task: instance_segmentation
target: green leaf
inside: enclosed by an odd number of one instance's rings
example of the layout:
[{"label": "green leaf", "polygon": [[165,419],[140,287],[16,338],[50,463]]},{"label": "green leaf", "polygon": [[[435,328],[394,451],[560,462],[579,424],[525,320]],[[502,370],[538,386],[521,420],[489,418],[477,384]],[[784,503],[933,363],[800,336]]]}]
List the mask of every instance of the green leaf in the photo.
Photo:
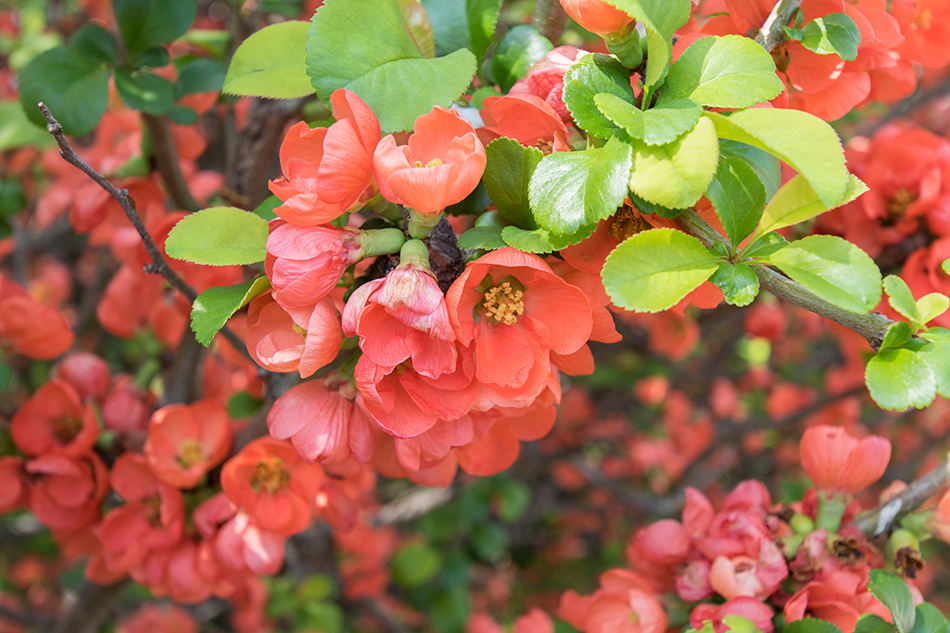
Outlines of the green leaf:
[{"label": "green leaf", "polygon": [[447,107],[467,89],[476,70],[476,59],[469,50],[458,50],[445,57],[424,59],[408,31],[397,0],[327,0],[314,16],[308,35],[307,54],[307,71],[319,98],[326,104],[330,103],[330,95],[337,89],[346,88],[360,96],[377,114],[382,129],[387,132],[411,129],[417,117],[427,113],[436,105]]},{"label": "green leaf", "polygon": [[[907,348],[897,348],[880,351],[868,363],[865,374],[865,382],[873,399],[881,408],[893,410],[904,410],[910,407],[921,409],[931,404],[936,396],[937,382],[930,366],[923,356]],[[895,613],[882,595],[892,600],[897,600],[889,588],[888,581],[883,581],[880,589],[881,595],[872,588],[872,593]],[[913,617],[913,602],[909,607],[909,612]]]},{"label": "green leaf", "polygon": [[262,293],[270,288],[268,277],[260,277],[254,280],[234,285],[221,287],[213,287],[201,293],[195,301],[192,307],[191,318],[191,329],[195,333],[197,341],[207,347],[217,333],[234,313]]},{"label": "green leaf", "polygon": [[252,264],[264,260],[266,253],[266,242],[268,234],[267,222],[255,214],[233,207],[211,207],[186,216],[175,225],[169,233],[165,246],[166,253],[173,258],[187,260],[195,263],[215,266]]},{"label": "green leaf", "polygon": [[268,222],[278,216],[274,213],[274,209],[281,205],[282,201],[275,196],[271,195],[260,203],[252,212]]},{"label": "green leaf", "polygon": [[557,152],[544,157],[536,167],[529,186],[529,199],[537,224],[557,235],[573,233],[583,226],[593,224],[612,215],[622,203],[627,193],[627,186],[631,165],[630,146],[613,137],[603,148],[595,148],[574,152]]},{"label": "green leaf", "polygon": [[197,58],[186,63],[178,69],[178,79],[175,85],[175,96],[176,100],[186,95],[205,92],[221,92],[228,69],[220,62],[211,58]]},{"label": "green leaf", "polygon": [[445,208],[444,213],[448,215],[474,215],[483,214],[492,203],[483,181],[479,181],[475,188],[461,201]]},{"label": "green leaf", "polygon": [[596,223],[581,227],[577,232],[561,236],[555,235],[542,228],[526,230],[513,226],[504,227],[502,231],[502,238],[507,245],[522,251],[532,253],[547,253],[559,250],[580,242],[590,236],[596,228]]},{"label": "green leaf", "polygon": [[438,52],[443,55],[465,48],[470,49],[479,60],[484,56],[493,38],[503,0],[423,0],[423,4],[431,22]]},{"label": "green leaf", "polygon": [[1,362],[0,363],[0,390],[6,389],[9,385],[12,379],[12,373],[7,365]]},{"label": "green leaf", "polygon": [[944,261],[941,265],[941,266],[943,270],[946,274],[950,275],[950,259]]},{"label": "green leaf", "polygon": [[166,112],[166,116],[171,122],[182,125],[192,125],[198,121],[198,116],[195,111],[188,107],[178,105],[171,108]]},{"label": "green leaf", "polygon": [[787,623],[783,630],[783,633],[842,633],[840,629],[832,623],[827,621],[813,618],[806,618]]},{"label": "green leaf", "polygon": [[761,46],[751,39],[737,35],[702,37],[689,46],[672,66],[659,97],[658,105],[685,97],[704,106],[728,108],[744,108],[775,98],[782,92],[784,85],[776,74],[775,64],[770,54]]},{"label": "green leaf", "polygon": [[540,150],[523,146],[513,139],[503,137],[491,141],[486,148],[486,166],[483,179],[488,194],[499,213],[514,225],[526,229],[538,228],[531,211],[528,196],[528,189],[532,174],[544,155]]},{"label": "green leaf", "polygon": [[729,116],[708,112],[703,114],[714,122],[719,137],[746,143],[773,154],[797,171],[814,189],[820,199],[829,209],[842,202],[848,185],[849,177],[840,140],[831,126],[817,117],[801,111],[786,109],[750,109],[737,112]]},{"label": "green leaf", "polygon": [[877,306],[880,301],[882,281],[881,274],[875,263],[863,250],[840,237],[827,235],[813,235],[793,242],[764,259],[765,263],[775,265],[791,278],[834,305],[852,312],[865,313]]},{"label": "green leaf", "polygon": [[890,611],[895,626],[899,633],[910,633],[914,626],[916,617],[915,608],[911,592],[904,581],[891,573],[876,569],[871,571],[868,588],[873,595]]},{"label": "green leaf", "polygon": [[774,156],[756,147],[735,141],[720,138],[720,154],[722,158],[734,157],[743,159],[752,167],[765,187],[767,201],[771,200],[782,184],[781,179],[781,162]]},{"label": "green leaf", "polygon": [[119,62],[115,41],[110,33],[97,24],[87,24],[75,32],[69,39],[67,43],[70,48],[79,52],[93,62],[111,64]]},{"label": "green leaf", "polygon": [[143,71],[130,71],[123,67],[116,67],[115,72],[115,80],[117,91],[124,102],[131,108],[154,115],[162,114],[169,110],[174,101],[174,87],[172,83],[162,77]]},{"label": "green leaf", "polygon": [[679,209],[674,210],[655,203],[649,202],[641,198],[632,192],[630,192],[629,197],[634,205],[641,214],[651,214],[655,213],[661,217],[668,219],[673,219],[683,212]]},{"label": "green leaf", "polygon": [[758,630],[752,621],[744,617],[737,615],[727,615],[722,618],[723,623],[728,627],[728,632],[733,633],[757,633]]},{"label": "green leaf", "polygon": [[83,135],[93,130],[105,112],[109,95],[109,74],[106,69],[77,52],[63,47],[57,47],[39,54],[25,67],[19,77],[19,101],[29,120],[45,129],[46,119],[36,106],[39,101],[45,103],[68,135]]},{"label": "green leaf", "polygon": [[665,310],[673,306],[712,275],[719,268],[719,263],[696,238],[674,229],[653,229],[636,234],[620,244],[607,258],[601,274],[605,288],[615,305],[625,309],[641,312],[655,312]]},{"label": "green leaf", "polygon": [[872,614],[865,614],[860,617],[856,624],[854,633],[894,633],[896,627],[879,616]]},{"label": "green leaf", "polygon": [[463,232],[458,238],[458,245],[460,249],[467,250],[473,249],[494,250],[502,248],[508,245],[502,237],[502,231],[504,227],[498,226],[477,226]]},{"label": "green leaf", "polygon": [[768,203],[756,232],[757,236],[805,221],[838,206],[848,203],[867,191],[868,187],[855,176],[849,174],[845,191],[842,198],[830,206],[820,199],[819,195],[804,177],[800,173],[784,184]]},{"label": "green leaf", "polygon": [[930,368],[936,381],[936,389],[938,394],[945,398],[950,397],[950,340],[932,337],[930,332],[921,333],[921,338],[928,340],[928,344],[919,350],[918,354],[927,364]]},{"label": "green leaf", "polygon": [[197,15],[197,0],[113,0],[113,8],[126,48],[130,54],[152,47],[170,42],[186,32]]},{"label": "green leaf", "polygon": [[738,249],[740,243],[752,233],[758,224],[765,206],[766,196],[765,188],[752,167],[741,158],[731,157],[720,160],[716,173],[706,192],[706,196],[712,204],[734,248]]},{"label": "green leaf", "polygon": [[565,104],[578,126],[589,133],[600,138],[610,138],[618,128],[612,121],[601,112],[595,101],[597,94],[610,94],[627,103],[633,103],[634,94],[629,81],[629,71],[613,57],[597,53],[584,56],[566,72],[564,79],[563,97]]},{"label": "green leaf", "polygon": [[913,335],[909,325],[906,322],[900,321],[891,324],[887,329],[883,340],[879,348],[879,351],[903,346],[910,341]]},{"label": "green leaf", "polygon": [[28,145],[44,148],[56,145],[55,138],[43,129],[38,128],[30,122],[24,111],[16,101],[0,101],[0,152]]},{"label": "green leaf", "polygon": [[916,614],[915,623],[911,633],[948,633],[950,630],[950,623],[944,615],[932,603],[924,603],[916,606]]},{"label": "green leaf", "polygon": [[222,90],[227,94],[242,96],[254,96],[281,99],[293,99],[313,94],[314,90],[307,72],[307,37],[310,24],[302,21],[288,21],[268,26],[252,34],[240,44],[232,58],[225,77]]},{"label": "green leaf", "polygon": [[909,287],[903,279],[895,275],[888,275],[883,281],[883,285],[884,289],[887,294],[889,303],[893,309],[912,322],[917,323],[921,323],[921,317],[917,304]]},{"label": "green leaf", "polygon": [[652,108],[644,112],[625,100],[609,93],[601,93],[594,96],[595,105],[604,116],[617,126],[622,127],[631,137],[641,139],[649,145],[660,145],[669,143],[695,126],[702,112],[702,107],[688,99],[678,99]]},{"label": "green leaf", "polygon": [[920,317],[920,322],[923,326],[930,321],[946,312],[950,307],[950,298],[940,293],[930,293],[917,300],[916,304]]},{"label": "green leaf", "polygon": [[672,38],[676,31],[688,21],[691,13],[691,4],[689,0],[608,0],[608,3],[620,9],[645,25],[647,38],[647,54],[648,60],[644,84],[648,87],[656,86],[666,75],[672,58]]},{"label": "green leaf", "polygon": [[145,67],[156,68],[164,66],[170,63],[170,57],[166,48],[162,46],[155,46],[141,51],[134,55],[128,65],[129,68],[135,69]]},{"label": "green leaf", "polygon": [[492,505],[495,512],[500,519],[507,523],[513,523],[523,516],[529,508],[532,497],[531,487],[518,480],[512,479],[504,482],[497,494]]},{"label": "green leaf", "polygon": [[506,94],[516,82],[524,76],[532,65],[543,58],[554,48],[550,41],[542,35],[536,28],[526,25],[518,25],[509,30],[496,46],[492,55],[490,67],[496,82]]},{"label": "green leaf", "polygon": [[632,191],[646,200],[673,209],[689,208],[702,197],[716,172],[719,155],[716,131],[709,119],[701,118],[695,128],[670,144],[659,146],[650,146],[637,139],[633,139],[633,168],[629,185]]},{"label": "green leaf", "polygon": [[843,59],[849,61],[854,61],[857,56],[861,38],[860,30],[852,19],[844,13],[832,13],[806,23],[802,30],[801,42],[804,47],[818,54],[836,54]]},{"label": "green leaf", "polygon": [[750,266],[743,264],[732,264],[728,262],[720,262],[718,270],[708,280],[714,284],[722,290],[726,302],[732,305],[742,307],[750,304],[758,294],[759,288],[759,281],[754,271]]},{"label": "green leaf", "polygon": [[229,398],[227,405],[228,414],[230,418],[237,420],[251,417],[263,406],[264,401],[253,397],[246,391],[239,391]]},{"label": "green leaf", "polygon": [[443,558],[439,551],[431,548],[427,545],[419,543],[411,543],[404,546],[394,555],[392,562],[393,580],[399,585],[405,587],[418,587],[432,580],[439,572],[443,565]]}]

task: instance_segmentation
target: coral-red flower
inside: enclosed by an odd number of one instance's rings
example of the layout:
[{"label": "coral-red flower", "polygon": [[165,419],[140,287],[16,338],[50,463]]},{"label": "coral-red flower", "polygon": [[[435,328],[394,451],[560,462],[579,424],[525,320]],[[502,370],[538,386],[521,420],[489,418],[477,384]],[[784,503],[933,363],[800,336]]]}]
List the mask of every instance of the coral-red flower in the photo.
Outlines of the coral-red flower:
[{"label": "coral-red flower", "polygon": [[397,146],[395,138],[390,134],[378,144],[374,158],[376,176],[380,191],[387,200],[409,207],[422,214],[437,214],[447,206],[461,201],[474,190],[482,176],[486,165],[486,152],[470,123],[454,112],[436,105],[431,112],[416,119],[414,130],[406,146]]},{"label": "coral-red flower", "polygon": [[54,359],[67,351],[74,341],[74,335],[63,315],[53,307],[43,305],[33,301],[20,286],[0,276],[0,346],[10,345],[15,351],[31,358],[43,360]]},{"label": "coral-red flower", "polygon": [[29,455],[40,455],[54,452],[73,457],[79,457],[89,452],[99,435],[99,429],[95,414],[91,406],[82,404],[76,391],[68,384],[59,380],[53,380],[40,387],[34,394],[14,415],[10,425],[10,433],[14,442],[20,450]]},{"label": "coral-red flower", "polygon": [[602,0],[561,0],[561,4],[567,14],[585,29],[593,33],[603,36],[622,32],[630,26],[635,20],[627,14]]},{"label": "coral-red flower", "polygon": [[485,125],[476,131],[479,138],[485,145],[499,137],[513,138],[523,145],[540,149],[545,153],[571,150],[567,138],[567,129],[559,114],[545,101],[539,96],[525,93],[517,93],[501,97],[489,97],[484,99],[482,103],[483,108],[480,113]]},{"label": "coral-red flower", "polygon": [[148,436],[144,448],[146,460],[159,479],[177,488],[185,489],[194,487],[204,477],[206,473],[225,459],[230,448],[232,433],[228,414],[221,405],[213,401],[203,400],[190,405],[175,404],[164,407],[154,413],[149,424]]},{"label": "coral-red flower", "polygon": [[883,474],[890,459],[891,449],[890,441],[882,437],[874,436],[859,440],[849,435],[843,427],[820,425],[805,430],[800,446],[800,453],[803,468],[818,488],[827,491],[845,490],[850,493],[854,493],[877,481]]}]

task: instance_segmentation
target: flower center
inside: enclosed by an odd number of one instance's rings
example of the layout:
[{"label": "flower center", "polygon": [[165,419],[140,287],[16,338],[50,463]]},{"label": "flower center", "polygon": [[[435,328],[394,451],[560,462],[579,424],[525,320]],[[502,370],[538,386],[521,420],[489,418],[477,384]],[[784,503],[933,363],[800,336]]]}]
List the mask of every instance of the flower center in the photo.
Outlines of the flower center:
[{"label": "flower center", "polygon": [[618,240],[623,241],[635,234],[641,232],[649,227],[648,223],[630,207],[624,206],[614,215],[608,229],[611,236]]},{"label": "flower center", "polygon": [[888,204],[887,210],[890,215],[895,216],[903,214],[910,205],[916,200],[917,196],[912,192],[903,188],[895,191]]},{"label": "flower center", "polygon": [[282,459],[276,458],[269,461],[262,461],[257,464],[255,472],[250,481],[251,486],[254,491],[258,492],[262,489],[268,493],[273,495],[289,483],[289,474],[282,468]]},{"label": "flower center", "polygon": [[183,468],[187,469],[201,462],[205,461],[206,457],[202,446],[194,439],[189,438],[185,440],[180,444],[178,456],[178,461]]},{"label": "flower center", "polygon": [[307,331],[303,328],[295,323],[292,323],[292,330],[299,335],[305,339],[307,335]]},{"label": "flower center", "polygon": [[922,9],[917,13],[911,27],[917,30],[929,30],[931,27],[933,16],[932,12],[927,9]]},{"label": "flower center", "polygon": [[54,437],[62,444],[67,444],[73,440],[78,434],[82,427],[82,422],[79,418],[68,416],[64,416],[53,419],[52,423],[52,429]]},{"label": "flower center", "polygon": [[423,165],[420,160],[415,162],[415,167],[422,168],[426,168],[443,165],[443,161],[438,158],[430,160],[427,164]]},{"label": "flower center", "polygon": [[517,322],[518,317],[524,314],[523,291],[512,286],[511,282],[505,281],[499,285],[492,287],[485,292],[482,305],[485,310],[485,318],[494,319],[495,323],[513,324]]}]

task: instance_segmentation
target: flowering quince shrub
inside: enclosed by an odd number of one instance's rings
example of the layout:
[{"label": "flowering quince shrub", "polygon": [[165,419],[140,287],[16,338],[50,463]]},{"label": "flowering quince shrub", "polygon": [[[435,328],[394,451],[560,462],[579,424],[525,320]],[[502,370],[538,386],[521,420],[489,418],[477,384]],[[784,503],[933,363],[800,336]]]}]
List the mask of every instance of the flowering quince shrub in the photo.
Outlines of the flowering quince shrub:
[{"label": "flowering quince shrub", "polygon": [[936,0],[419,0],[347,0],[205,3],[189,0],[80,0],[70,3],[23,2],[0,12],[0,436],[0,631],[357,631],[709,633],[947,633],[950,461],[950,140],[947,136],[950,4]]}]

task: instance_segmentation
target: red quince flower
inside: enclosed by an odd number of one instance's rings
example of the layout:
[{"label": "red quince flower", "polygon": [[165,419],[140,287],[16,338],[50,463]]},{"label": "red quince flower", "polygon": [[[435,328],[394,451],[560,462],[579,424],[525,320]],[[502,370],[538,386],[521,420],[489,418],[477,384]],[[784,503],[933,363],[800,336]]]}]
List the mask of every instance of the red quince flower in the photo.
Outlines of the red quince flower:
[{"label": "red quince flower", "polygon": [[313,499],[324,481],[324,471],[318,466],[304,462],[289,442],[265,437],[251,442],[236,455],[225,463],[221,475],[222,490],[231,502],[243,508],[256,525],[267,531],[286,536],[300,533],[311,523]]},{"label": "red quince flower", "polygon": [[360,404],[355,401],[356,393],[350,382],[337,375],[332,375],[323,380],[309,381],[296,386],[284,393],[273,405],[267,415],[267,423],[271,436],[280,440],[290,439],[298,454],[306,461],[332,465],[342,463],[353,457],[362,463],[368,461],[372,453],[372,428],[376,425]]},{"label": "red quince flower", "polygon": [[600,576],[600,588],[590,596],[580,596],[571,589],[562,594],[557,614],[582,633],[662,633],[667,629],[668,617],[652,588],[638,575],[627,570],[613,569]]},{"label": "red quince flower", "polygon": [[774,613],[771,607],[758,600],[748,597],[740,597],[729,600],[721,605],[705,604],[697,605],[690,614],[690,625],[697,630],[703,629],[703,622],[708,620],[712,621],[715,633],[724,633],[732,629],[723,622],[723,618],[730,615],[743,617],[752,622],[756,630],[765,633],[772,633],[774,627],[772,620]]},{"label": "red quince flower", "polygon": [[460,202],[474,190],[482,176],[486,165],[486,152],[470,123],[459,116],[456,112],[436,105],[431,112],[416,119],[413,133],[406,146],[397,146],[395,137],[391,134],[382,139],[377,147],[373,160],[380,192],[387,200],[412,208],[419,213],[431,215],[439,213],[447,206]]},{"label": "red quince flower", "polygon": [[485,125],[475,131],[484,146],[499,137],[513,138],[523,145],[540,149],[546,154],[551,152],[570,151],[567,135],[567,129],[559,114],[541,97],[525,93],[517,93],[499,97],[488,97],[482,101],[483,110],[479,111]]},{"label": "red quince flower", "polygon": [[13,511],[26,504],[28,491],[26,473],[24,469],[24,463],[21,457],[8,456],[0,458],[0,512],[5,514]]},{"label": "red quince flower", "polygon": [[214,401],[203,400],[190,405],[176,404],[163,407],[154,413],[149,423],[148,437],[144,446],[144,455],[149,465],[160,480],[172,486],[182,489],[192,488],[203,479],[206,473],[224,460],[230,449],[232,434],[229,418],[224,408]]},{"label": "red quince flower", "polygon": [[605,36],[625,31],[635,20],[626,13],[602,0],[561,0],[561,4],[567,14],[583,28],[598,35]]},{"label": "red quince flower", "polygon": [[74,387],[83,400],[88,399],[101,400],[105,397],[109,390],[111,379],[111,373],[108,363],[100,357],[94,354],[86,352],[74,352],[67,355],[57,366],[54,372],[54,378],[58,378]]},{"label": "red quince flower", "polygon": [[570,355],[582,348],[590,337],[593,325],[590,303],[582,290],[565,282],[540,258],[511,248],[504,248],[490,253],[469,264],[447,293],[449,316],[459,341],[464,345],[474,345],[477,380],[487,401],[503,406],[523,406],[530,403],[546,387],[551,370],[551,354]]},{"label": "red quince flower", "polygon": [[189,613],[177,607],[167,604],[160,605],[153,603],[145,603],[131,615],[120,621],[117,627],[117,633],[199,633],[200,625]]},{"label": "red quince flower", "polygon": [[10,424],[10,434],[17,447],[25,453],[32,456],[56,453],[72,457],[81,457],[90,451],[99,435],[99,428],[95,413],[90,405],[83,405],[76,391],[67,383],[55,379],[40,387],[33,395],[14,415]]},{"label": "red quince flower", "polygon": [[807,429],[803,435],[800,447],[802,466],[818,489],[826,491],[843,490],[852,494],[859,491],[878,480],[884,473],[891,455],[891,442],[884,437],[874,436],[859,440],[853,437],[842,427],[819,425]]},{"label": "red quince flower", "polygon": [[53,359],[63,354],[72,346],[74,335],[64,316],[56,309],[36,302],[17,284],[0,276],[0,345],[12,347],[13,351],[38,360],[46,360]]},{"label": "red quince flower", "polygon": [[101,459],[93,451],[77,458],[59,454],[45,454],[28,461],[24,467],[29,476],[29,508],[36,516],[38,520],[52,530],[75,530],[91,524],[99,518],[101,502],[108,490],[108,472]]},{"label": "red quince flower", "polygon": [[330,99],[336,122],[327,128],[310,128],[306,122],[297,123],[287,133],[279,153],[283,176],[269,183],[270,191],[284,202],[273,211],[283,220],[296,224],[310,226],[328,223],[355,207],[360,206],[377,193],[373,180],[373,155],[382,134],[375,114],[356,94],[341,88],[332,94]]},{"label": "red quince flower", "polygon": [[267,531],[257,526],[246,513],[240,511],[222,526],[214,538],[214,551],[220,564],[235,571],[248,570],[255,574],[266,575],[276,574],[283,565],[286,537]]},{"label": "red quince flower", "polygon": [[785,604],[784,614],[788,622],[799,620],[807,616],[829,621],[843,631],[854,631],[857,620],[864,614],[875,614],[891,623],[891,613],[867,590],[867,568],[863,573],[847,570],[843,570],[832,573],[819,580],[811,581],[803,587]]},{"label": "red quince flower", "polygon": [[900,29],[905,38],[904,42],[896,48],[899,53],[927,68],[941,68],[950,62],[950,48],[946,44],[950,36],[950,6],[942,0],[894,0],[889,9],[900,25]]},{"label": "red quince flower", "polygon": [[551,106],[564,123],[572,123],[573,120],[563,101],[564,74],[587,52],[572,46],[557,46],[543,58],[530,67],[525,76],[512,86],[509,95],[527,93],[541,98]]}]

